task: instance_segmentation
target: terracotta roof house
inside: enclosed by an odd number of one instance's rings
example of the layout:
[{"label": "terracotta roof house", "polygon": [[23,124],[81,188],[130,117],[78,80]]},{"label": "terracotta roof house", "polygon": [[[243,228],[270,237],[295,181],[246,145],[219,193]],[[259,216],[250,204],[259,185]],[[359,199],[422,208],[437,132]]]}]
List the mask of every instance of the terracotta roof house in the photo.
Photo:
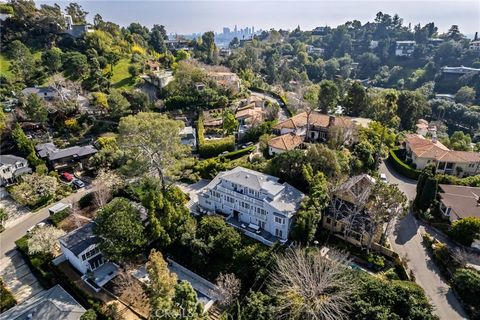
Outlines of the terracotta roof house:
[{"label": "terracotta roof house", "polygon": [[226,89],[230,89],[234,94],[238,93],[240,90],[240,79],[236,73],[230,72],[224,72],[210,71],[212,72],[208,72],[208,76],[214,80],[218,85]]},{"label": "terracotta roof house", "polygon": [[480,188],[454,185],[447,185],[441,184],[439,187],[439,207],[440,211],[444,216],[446,218],[453,222],[460,219],[468,217],[475,217],[480,218]]},{"label": "terracotta roof house", "polygon": [[357,118],[342,116],[336,116],[324,114],[314,111],[309,114],[305,112],[300,113],[279,123],[273,127],[274,133],[281,136],[292,133],[293,135],[304,136],[304,140],[310,142],[324,142],[328,141],[331,128],[338,127],[343,129],[344,138],[345,144],[351,144],[357,140],[358,129],[361,127],[367,127],[372,120],[365,118]]},{"label": "terracotta roof house", "polygon": [[289,133],[273,138],[268,141],[268,152],[271,156],[296,149],[298,147],[304,142],[305,136],[301,135],[297,135],[293,133]]},{"label": "terracotta roof house", "polygon": [[476,152],[458,151],[451,150],[441,143],[435,137],[431,140],[423,137],[417,134],[408,134],[405,138],[405,146],[407,158],[411,159],[416,168],[420,170],[432,163],[437,167],[437,172],[446,174],[455,175],[460,177],[479,174],[480,172],[480,153]]},{"label": "terracotta roof house", "polygon": [[435,135],[437,130],[435,125],[430,124],[427,120],[423,119],[419,119],[416,125],[417,131],[416,129],[416,133],[422,136],[426,136],[428,134]]}]

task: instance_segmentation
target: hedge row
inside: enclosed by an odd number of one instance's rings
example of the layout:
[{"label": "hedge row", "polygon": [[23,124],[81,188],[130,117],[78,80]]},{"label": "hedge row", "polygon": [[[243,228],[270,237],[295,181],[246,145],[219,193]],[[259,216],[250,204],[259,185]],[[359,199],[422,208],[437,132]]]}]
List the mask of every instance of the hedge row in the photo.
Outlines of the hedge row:
[{"label": "hedge row", "polygon": [[239,158],[252,152],[256,149],[256,146],[251,146],[246,148],[237,150],[221,156],[222,157],[230,160],[234,160]]},{"label": "hedge row", "polygon": [[50,219],[55,226],[58,227],[59,223],[65,219],[66,218],[67,218],[70,213],[70,208],[68,208],[50,215]]},{"label": "hedge row", "polygon": [[205,132],[203,121],[203,117],[200,113],[199,119],[197,125],[198,149],[199,154],[203,158],[209,158],[217,156],[223,152],[228,151],[234,151],[235,147],[235,137],[232,135],[221,139],[209,140],[205,140],[204,136]]},{"label": "hedge row", "polygon": [[418,179],[421,172],[422,171],[414,169],[399,159],[396,153],[397,149],[390,149],[389,153],[389,157],[388,159],[397,172],[406,177],[411,179],[418,180]]}]

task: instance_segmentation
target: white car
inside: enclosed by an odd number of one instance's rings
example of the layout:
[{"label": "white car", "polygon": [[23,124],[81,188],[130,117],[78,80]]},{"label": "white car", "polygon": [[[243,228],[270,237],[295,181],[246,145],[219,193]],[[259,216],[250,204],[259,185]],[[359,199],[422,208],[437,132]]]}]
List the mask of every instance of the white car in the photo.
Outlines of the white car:
[{"label": "white car", "polygon": [[385,183],[389,182],[388,181],[386,175],[387,174],[381,173],[380,176],[380,180],[384,182]]}]

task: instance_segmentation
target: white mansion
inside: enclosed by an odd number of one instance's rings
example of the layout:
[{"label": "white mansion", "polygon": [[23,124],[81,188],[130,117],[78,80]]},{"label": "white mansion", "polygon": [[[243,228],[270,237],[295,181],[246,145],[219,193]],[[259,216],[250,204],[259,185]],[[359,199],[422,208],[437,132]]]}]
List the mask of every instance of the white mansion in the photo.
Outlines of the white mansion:
[{"label": "white mansion", "polygon": [[303,198],[304,194],[287,183],[279,183],[278,178],[241,167],[237,167],[231,170],[219,173],[209,184],[198,193],[198,203],[201,208],[209,213],[220,213],[228,216],[226,221],[234,227],[241,230],[247,235],[258,240],[267,245],[272,245],[278,241],[282,243],[287,241],[292,219],[297,211]]}]

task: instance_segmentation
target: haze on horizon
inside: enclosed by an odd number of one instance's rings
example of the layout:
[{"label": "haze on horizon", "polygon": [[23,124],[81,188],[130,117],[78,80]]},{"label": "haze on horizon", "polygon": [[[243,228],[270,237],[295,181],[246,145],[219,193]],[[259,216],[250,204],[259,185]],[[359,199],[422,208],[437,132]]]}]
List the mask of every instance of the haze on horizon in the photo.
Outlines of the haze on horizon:
[{"label": "haze on horizon", "polygon": [[[396,13],[404,20],[404,25],[433,22],[438,26],[440,33],[447,31],[450,26],[454,24],[459,25],[461,32],[467,35],[473,35],[476,31],[480,31],[480,0],[463,0],[457,1],[443,0],[439,1],[429,0],[414,1],[410,0],[381,1],[355,0],[326,1],[322,0],[298,1],[261,1],[239,0],[217,1],[184,1],[142,0],[138,1],[122,0],[76,0],[89,14],[90,21],[97,12],[106,20],[125,26],[135,21],[150,27],[154,24],[161,24],[165,26],[168,33],[187,34],[209,31],[221,32],[223,26],[232,28],[236,25],[241,28],[254,26],[256,30],[261,29],[267,30],[271,28],[280,29],[293,29],[299,25],[302,30],[309,30],[319,26],[336,26],[350,20],[358,20],[362,22],[373,21],[377,12],[381,11],[392,15]],[[64,1],[38,0],[36,4],[51,3],[58,3],[63,7],[71,1]]]}]

